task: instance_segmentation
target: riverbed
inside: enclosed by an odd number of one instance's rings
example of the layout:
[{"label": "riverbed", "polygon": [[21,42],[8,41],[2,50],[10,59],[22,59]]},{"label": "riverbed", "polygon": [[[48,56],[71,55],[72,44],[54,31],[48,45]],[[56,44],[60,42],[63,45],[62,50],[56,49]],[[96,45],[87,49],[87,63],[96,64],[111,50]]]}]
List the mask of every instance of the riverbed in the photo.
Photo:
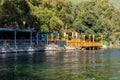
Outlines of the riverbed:
[{"label": "riverbed", "polygon": [[104,50],[76,50],[58,51],[48,51],[30,52],[25,52],[0,54],[0,80],[120,80],[120,49],[108,49]]}]

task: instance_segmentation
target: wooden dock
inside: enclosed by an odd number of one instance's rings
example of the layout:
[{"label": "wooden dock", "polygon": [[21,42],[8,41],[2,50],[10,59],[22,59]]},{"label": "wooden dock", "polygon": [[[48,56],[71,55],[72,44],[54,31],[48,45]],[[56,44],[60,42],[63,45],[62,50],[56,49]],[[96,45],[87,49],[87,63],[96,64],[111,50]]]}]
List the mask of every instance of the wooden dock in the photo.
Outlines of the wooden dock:
[{"label": "wooden dock", "polygon": [[98,48],[102,47],[102,42],[98,42],[90,41],[81,41],[80,39],[76,39],[68,40],[66,38],[66,46],[73,46],[85,48]]}]

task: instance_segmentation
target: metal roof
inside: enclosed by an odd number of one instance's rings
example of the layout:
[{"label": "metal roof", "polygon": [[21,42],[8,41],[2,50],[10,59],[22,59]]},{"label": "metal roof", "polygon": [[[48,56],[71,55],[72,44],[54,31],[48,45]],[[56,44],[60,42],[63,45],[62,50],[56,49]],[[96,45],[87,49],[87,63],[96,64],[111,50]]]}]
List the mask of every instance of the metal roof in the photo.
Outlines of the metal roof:
[{"label": "metal roof", "polygon": [[0,28],[0,31],[16,31],[14,29],[8,28]]},{"label": "metal roof", "polygon": [[18,29],[6,28],[0,28],[0,31],[7,31],[5,32],[9,31],[13,31],[14,33],[14,31],[21,32],[37,32],[34,30],[25,29],[21,30],[23,29]]},{"label": "metal roof", "polygon": [[37,32],[34,30],[24,29],[22,30],[15,30],[18,32]]}]

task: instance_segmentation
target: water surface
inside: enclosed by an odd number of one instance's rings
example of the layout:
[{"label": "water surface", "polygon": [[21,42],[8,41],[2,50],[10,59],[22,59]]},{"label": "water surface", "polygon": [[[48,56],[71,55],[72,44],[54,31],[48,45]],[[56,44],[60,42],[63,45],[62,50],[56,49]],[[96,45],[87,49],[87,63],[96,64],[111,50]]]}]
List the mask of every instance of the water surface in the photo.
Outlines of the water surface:
[{"label": "water surface", "polygon": [[56,52],[58,51],[37,52],[30,52],[18,53],[14,53],[0,54],[0,80],[120,80],[120,49],[106,49],[108,50],[103,50],[95,51],[91,50],[87,51],[74,51],[76,50],[70,51],[62,51]]}]

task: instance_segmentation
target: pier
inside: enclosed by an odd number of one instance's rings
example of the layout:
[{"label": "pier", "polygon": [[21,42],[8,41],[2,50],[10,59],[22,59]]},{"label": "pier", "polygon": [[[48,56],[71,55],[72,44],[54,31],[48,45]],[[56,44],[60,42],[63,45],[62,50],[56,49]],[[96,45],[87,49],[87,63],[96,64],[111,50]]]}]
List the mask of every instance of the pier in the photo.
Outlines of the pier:
[{"label": "pier", "polygon": [[[67,46],[72,46],[79,47],[87,49],[100,49],[102,46],[103,37],[101,34],[100,39],[99,41],[95,41],[95,35],[91,35],[93,36],[89,35],[90,36],[81,35],[78,37],[78,33],[76,32],[77,33],[73,33],[72,36],[73,34],[72,39],[69,40],[68,37],[69,36],[67,33],[67,36],[65,32],[66,47]],[[86,37],[87,37],[87,38],[86,39]]]},{"label": "pier", "polygon": [[[87,41],[84,35],[83,38],[78,38],[78,36],[77,36],[70,40],[68,39],[68,35],[65,35],[65,39],[60,40],[59,38],[59,34],[57,32],[53,33],[46,32],[38,33],[37,31],[28,29],[20,29],[4,28],[0,28],[0,53],[5,52],[16,52],[27,51],[31,51],[48,50],[58,50],[65,49],[63,50],[72,49],[83,49],[81,48],[90,49],[100,49],[102,46],[102,39],[98,42],[97,43],[94,39],[94,34],[93,36],[89,36]],[[52,45],[54,46],[51,46]]]}]

